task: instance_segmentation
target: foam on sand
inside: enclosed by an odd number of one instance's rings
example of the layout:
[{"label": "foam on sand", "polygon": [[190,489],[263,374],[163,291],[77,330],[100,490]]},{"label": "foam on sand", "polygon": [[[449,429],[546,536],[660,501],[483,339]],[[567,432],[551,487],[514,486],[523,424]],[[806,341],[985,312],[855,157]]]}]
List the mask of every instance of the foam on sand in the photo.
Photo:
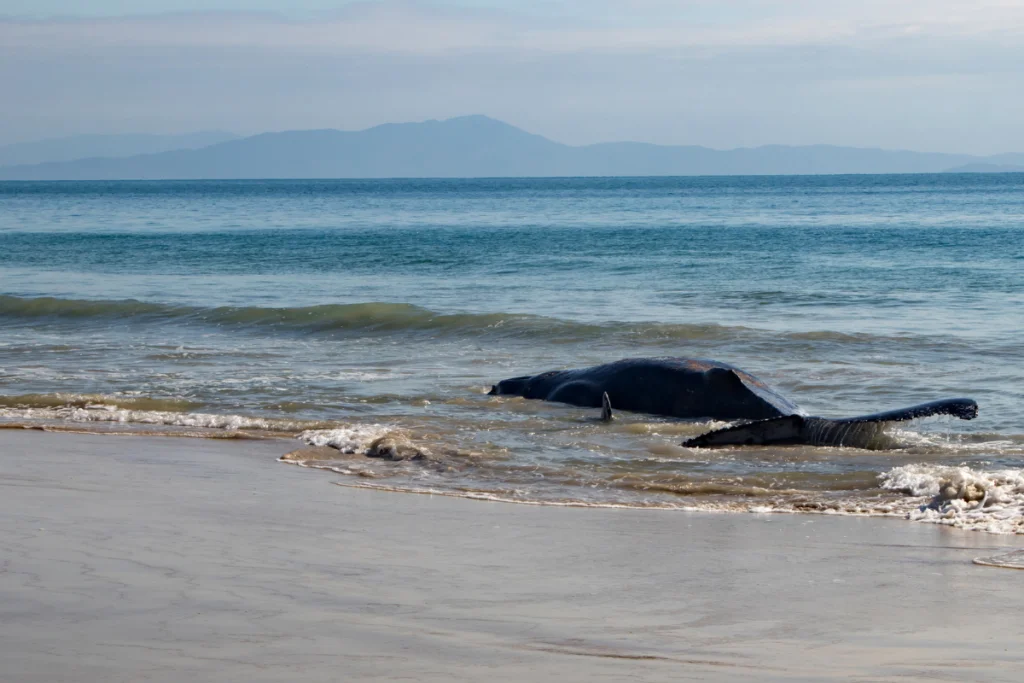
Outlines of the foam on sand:
[{"label": "foam on sand", "polygon": [[298,437],[302,442],[315,447],[330,447],[343,454],[365,454],[369,449],[372,443],[392,432],[394,427],[378,424],[358,424],[332,429],[310,430],[303,431]]},{"label": "foam on sand", "polygon": [[1014,569],[1019,569],[1024,570],[1024,550],[991,556],[975,558],[973,562],[978,565]]},{"label": "foam on sand", "polygon": [[882,489],[904,492],[912,496],[927,498],[924,503],[907,513],[908,519],[994,533],[1024,533],[1024,470],[1010,469],[982,471],[965,466],[949,466],[925,464],[912,464],[894,468],[880,475]]}]

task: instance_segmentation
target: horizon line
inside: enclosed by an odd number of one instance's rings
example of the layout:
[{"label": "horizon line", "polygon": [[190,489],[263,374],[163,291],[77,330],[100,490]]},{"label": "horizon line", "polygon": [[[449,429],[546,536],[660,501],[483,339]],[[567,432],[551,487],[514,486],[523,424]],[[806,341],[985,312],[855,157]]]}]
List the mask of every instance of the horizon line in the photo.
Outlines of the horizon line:
[{"label": "horizon line", "polygon": [[[928,155],[941,155],[984,159],[1007,154],[1019,154],[1023,152],[1006,150],[992,154],[938,151],[923,151],[906,148],[872,147],[823,142],[805,144],[767,143],[758,145],[721,148],[696,143],[680,144],[667,144],[625,139],[599,141],[581,144],[573,144],[559,141],[486,114],[476,113],[459,115],[443,118],[433,118],[409,121],[386,121],[361,128],[287,128],[248,133],[241,133],[220,128],[210,128],[177,132],[156,132],[136,131],[124,133],[80,133],[40,138],[0,144],[0,149],[22,145],[29,145],[85,137],[113,137],[139,135],[162,137],[178,137],[215,133],[235,136],[234,140],[215,143],[209,146],[224,144],[261,136],[294,133],[329,132],[356,134],[387,126],[411,126],[448,123],[469,119],[482,119],[503,125],[565,147],[582,148],[604,145],[627,144],[667,148],[691,148],[708,150],[716,152],[730,152],[771,148],[805,149],[812,148],[830,148]],[[92,158],[111,158],[107,157],[87,157]]]}]

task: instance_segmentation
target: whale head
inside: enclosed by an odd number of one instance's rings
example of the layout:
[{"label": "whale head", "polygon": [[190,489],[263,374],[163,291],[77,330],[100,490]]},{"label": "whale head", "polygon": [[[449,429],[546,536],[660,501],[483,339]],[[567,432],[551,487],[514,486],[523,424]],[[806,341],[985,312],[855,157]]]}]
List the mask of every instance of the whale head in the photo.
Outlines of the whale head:
[{"label": "whale head", "polygon": [[491,387],[487,395],[524,395],[527,387],[533,376],[522,376],[518,377],[502,380]]}]

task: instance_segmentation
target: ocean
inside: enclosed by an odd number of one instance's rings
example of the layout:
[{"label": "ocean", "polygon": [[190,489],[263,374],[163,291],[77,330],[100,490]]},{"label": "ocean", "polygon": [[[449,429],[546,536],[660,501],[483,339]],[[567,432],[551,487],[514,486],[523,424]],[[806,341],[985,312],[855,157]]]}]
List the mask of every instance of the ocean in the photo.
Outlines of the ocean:
[{"label": "ocean", "polygon": [[[281,466],[304,465],[345,485],[536,504],[893,516],[994,532],[1024,534],[1024,174],[871,176],[409,180],[0,183],[0,427],[282,440],[282,454],[306,446],[335,446],[285,457]],[[613,424],[599,423],[596,410],[486,394],[491,385],[507,377],[642,356],[720,359],[755,374],[811,414],[842,418],[946,397],[971,396],[981,405],[976,421],[931,418],[889,427],[898,448],[882,450],[800,446],[688,449],[679,443],[724,422],[678,420],[619,412]],[[410,458],[393,460],[365,455],[382,437]]]}]

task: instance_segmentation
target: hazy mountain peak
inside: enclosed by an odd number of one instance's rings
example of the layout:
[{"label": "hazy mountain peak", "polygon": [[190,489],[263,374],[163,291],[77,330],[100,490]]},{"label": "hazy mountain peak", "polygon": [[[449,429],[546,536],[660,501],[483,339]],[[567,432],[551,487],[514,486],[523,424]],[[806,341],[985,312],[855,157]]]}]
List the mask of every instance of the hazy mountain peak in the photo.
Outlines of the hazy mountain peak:
[{"label": "hazy mountain peak", "polygon": [[[105,158],[0,168],[0,178],[9,179],[331,178],[442,177],[738,175],[880,173],[933,173],[970,164],[993,163],[995,159],[958,155],[817,145],[805,146],[771,145],[722,151],[696,146],[664,146],[645,143],[613,142],[577,147],[561,144],[482,114],[438,120],[383,124],[356,132],[330,129],[283,131],[230,140],[196,149],[152,153],[124,158]],[[999,155],[1003,166],[1016,161],[1016,155]]]}]

